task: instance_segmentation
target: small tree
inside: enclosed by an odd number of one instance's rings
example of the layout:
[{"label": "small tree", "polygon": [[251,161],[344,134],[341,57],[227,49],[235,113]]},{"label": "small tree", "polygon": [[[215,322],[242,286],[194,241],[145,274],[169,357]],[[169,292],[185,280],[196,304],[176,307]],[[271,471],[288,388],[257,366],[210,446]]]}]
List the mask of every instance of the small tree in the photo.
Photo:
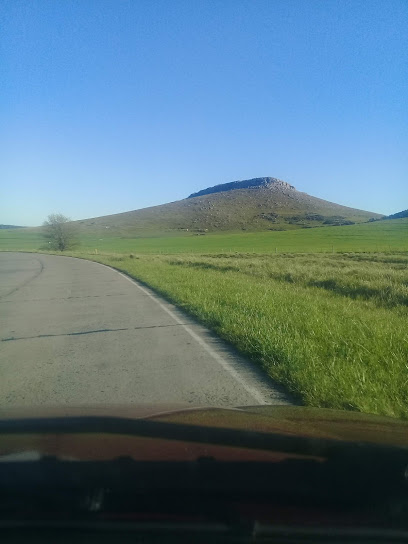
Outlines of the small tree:
[{"label": "small tree", "polygon": [[61,214],[50,214],[47,219],[43,224],[43,236],[48,242],[47,247],[53,250],[63,251],[71,248],[76,245],[76,237],[74,229],[70,219]]}]

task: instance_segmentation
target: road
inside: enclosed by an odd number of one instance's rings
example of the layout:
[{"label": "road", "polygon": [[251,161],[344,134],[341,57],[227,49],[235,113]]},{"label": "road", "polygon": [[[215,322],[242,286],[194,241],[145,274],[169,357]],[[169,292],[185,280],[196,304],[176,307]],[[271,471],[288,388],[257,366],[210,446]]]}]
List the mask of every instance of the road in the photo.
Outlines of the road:
[{"label": "road", "polygon": [[143,286],[114,270],[97,263],[67,257],[18,253],[0,253],[0,406],[39,406],[166,403],[227,406],[288,403],[288,399],[269,379],[206,329]]}]

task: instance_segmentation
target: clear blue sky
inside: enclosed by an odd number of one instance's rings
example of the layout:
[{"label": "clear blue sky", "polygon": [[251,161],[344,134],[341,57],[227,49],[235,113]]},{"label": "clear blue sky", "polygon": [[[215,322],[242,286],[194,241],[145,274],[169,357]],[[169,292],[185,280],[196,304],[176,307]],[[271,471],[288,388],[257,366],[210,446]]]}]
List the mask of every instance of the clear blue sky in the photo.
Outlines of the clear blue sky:
[{"label": "clear blue sky", "polygon": [[0,0],[0,59],[1,81],[0,110],[0,223],[38,225],[53,211],[78,219],[120,212],[181,199],[193,192],[218,183],[261,176],[280,177],[309,194],[350,206],[389,214],[408,207],[408,2],[404,0],[206,0]]}]

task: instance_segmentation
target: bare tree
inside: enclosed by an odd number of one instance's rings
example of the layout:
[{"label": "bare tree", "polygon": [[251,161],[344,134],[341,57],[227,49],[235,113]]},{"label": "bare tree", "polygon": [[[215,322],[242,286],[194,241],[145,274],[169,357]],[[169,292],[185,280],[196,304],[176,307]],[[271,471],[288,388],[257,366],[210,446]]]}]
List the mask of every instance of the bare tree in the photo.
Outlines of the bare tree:
[{"label": "bare tree", "polygon": [[76,245],[76,238],[75,231],[70,219],[61,214],[50,214],[47,219],[43,224],[43,236],[48,242],[47,246],[51,249],[62,251],[72,248]]}]

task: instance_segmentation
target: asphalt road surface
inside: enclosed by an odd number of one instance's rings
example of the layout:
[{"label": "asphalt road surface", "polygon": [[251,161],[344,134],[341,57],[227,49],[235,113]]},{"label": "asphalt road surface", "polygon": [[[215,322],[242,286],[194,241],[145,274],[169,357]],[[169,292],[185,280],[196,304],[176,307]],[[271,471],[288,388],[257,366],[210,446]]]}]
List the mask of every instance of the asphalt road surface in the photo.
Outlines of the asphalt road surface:
[{"label": "asphalt road surface", "polygon": [[0,407],[12,406],[116,404],[179,403],[195,406],[200,405],[234,406],[264,404],[284,404],[290,401],[267,377],[238,355],[206,329],[149,290],[116,271],[100,264],[68,257],[18,253],[0,253]]}]

